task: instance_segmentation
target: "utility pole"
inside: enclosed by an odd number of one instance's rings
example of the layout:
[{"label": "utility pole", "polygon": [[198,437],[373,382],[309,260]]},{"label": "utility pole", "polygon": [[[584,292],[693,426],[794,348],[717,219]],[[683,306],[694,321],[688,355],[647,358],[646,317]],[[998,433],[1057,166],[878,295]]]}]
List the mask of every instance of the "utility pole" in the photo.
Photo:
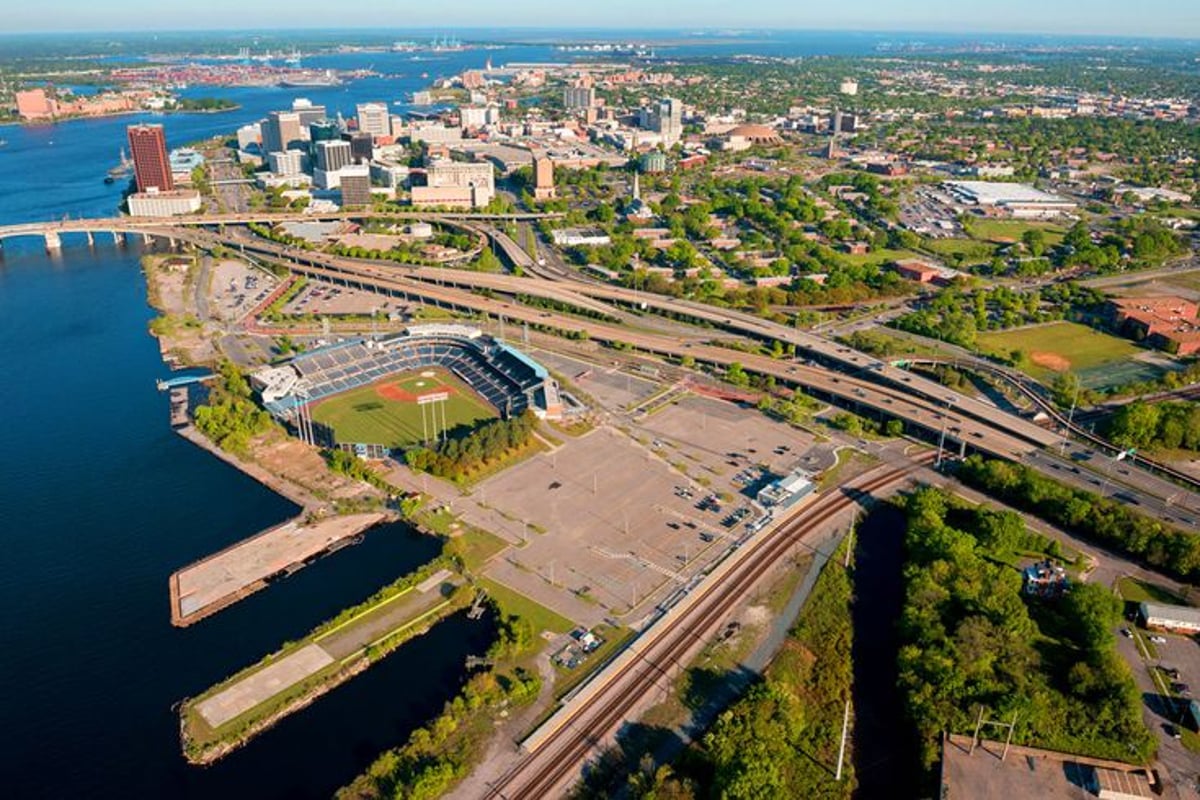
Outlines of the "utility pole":
[{"label": "utility pole", "polygon": [[835,779],[840,782],[842,778],[845,750],[848,734],[848,727],[850,711],[850,699],[847,699],[845,705],[841,739]]}]

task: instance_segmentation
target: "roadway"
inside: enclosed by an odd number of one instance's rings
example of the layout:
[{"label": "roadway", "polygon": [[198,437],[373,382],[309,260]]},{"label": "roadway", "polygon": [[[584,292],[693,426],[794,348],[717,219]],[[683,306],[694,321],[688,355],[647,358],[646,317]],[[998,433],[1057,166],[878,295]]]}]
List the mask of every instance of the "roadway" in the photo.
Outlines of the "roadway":
[{"label": "roadway", "polygon": [[[877,384],[865,378],[836,374],[817,367],[700,343],[680,341],[678,337],[639,331],[597,321],[575,318],[493,298],[455,287],[413,279],[411,269],[364,265],[353,260],[306,252],[293,253],[278,245],[263,243],[249,247],[257,257],[288,265],[295,272],[327,281],[374,289],[390,296],[415,297],[442,305],[551,328],[600,342],[634,346],[641,351],[677,359],[689,356],[699,362],[725,367],[737,363],[749,371],[772,377],[782,384],[802,386],[811,391],[912,422],[958,450],[967,447],[1004,458],[1019,459],[1036,449],[1028,441],[996,429],[992,424],[953,411],[946,402],[927,401],[905,389]],[[508,276],[430,269],[425,274],[446,278],[448,282],[467,282],[485,288]],[[579,298],[545,281],[528,280],[518,286],[534,295],[569,302]],[[208,245],[215,243],[212,235],[198,232],[182,237]],[[220,238],[220,243],[236,247],[243,243]]]}]

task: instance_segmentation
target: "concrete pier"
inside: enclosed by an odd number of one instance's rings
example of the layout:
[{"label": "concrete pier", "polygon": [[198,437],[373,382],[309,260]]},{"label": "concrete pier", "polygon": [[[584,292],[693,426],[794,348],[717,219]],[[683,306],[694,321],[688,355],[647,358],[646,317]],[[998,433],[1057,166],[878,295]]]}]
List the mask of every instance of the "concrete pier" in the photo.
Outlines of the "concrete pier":
[{"label": "concrete pier", "polygon": [[48,253],[55,253],[61,251],[62,247],[62,242],[60,237],[56,231],[45,231],[43,235],[45,243],[45,248]]},{"label": "concrete pier", "polygon": [[170,577],[171,624],[180,627],[189,626],[264,588],[272,578],[294,572],[315,558],[344,545],[355,537],[386,519],[387,515],[382,512],[332,517],[310,524],[303,523],[300,517],[265,531],[179,570]]}]

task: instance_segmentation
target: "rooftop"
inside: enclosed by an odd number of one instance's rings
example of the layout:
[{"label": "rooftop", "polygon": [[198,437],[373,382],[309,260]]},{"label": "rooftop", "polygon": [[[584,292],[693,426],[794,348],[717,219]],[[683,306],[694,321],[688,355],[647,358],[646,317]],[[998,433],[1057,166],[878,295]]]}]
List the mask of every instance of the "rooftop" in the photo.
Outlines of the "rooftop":
[{"label": "rooftop", "polygon": [[1200,625],[1200,609],[1191,607],[1151,603],[1143,602],[1141,606],[1142,615],[1148,619],[1157,619],[1184,622],[1194,625]]},{"label": "rooftop", "polygon": [[1065,198],[1039,190],[1032,186],[1025,184],[1005,182],[970,181],[953,181],[946,184],[949,188],[972,202],[983,205],[1042,204],[1072,204]]}]

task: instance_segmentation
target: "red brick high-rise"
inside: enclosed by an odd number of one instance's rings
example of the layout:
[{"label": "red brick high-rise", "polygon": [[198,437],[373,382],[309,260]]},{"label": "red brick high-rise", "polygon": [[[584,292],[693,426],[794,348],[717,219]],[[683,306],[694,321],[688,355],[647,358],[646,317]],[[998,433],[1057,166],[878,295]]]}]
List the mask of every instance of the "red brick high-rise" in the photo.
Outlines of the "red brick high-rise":
[{"label": "red brick high-rise", "polygon": [[131,155],[133,162],[138,192],[145,192],[154,187],[162,193],[174,190],[173,178],[166,147],[165,133],[162,125],[141,124],[128,126],[127,131]]}]

